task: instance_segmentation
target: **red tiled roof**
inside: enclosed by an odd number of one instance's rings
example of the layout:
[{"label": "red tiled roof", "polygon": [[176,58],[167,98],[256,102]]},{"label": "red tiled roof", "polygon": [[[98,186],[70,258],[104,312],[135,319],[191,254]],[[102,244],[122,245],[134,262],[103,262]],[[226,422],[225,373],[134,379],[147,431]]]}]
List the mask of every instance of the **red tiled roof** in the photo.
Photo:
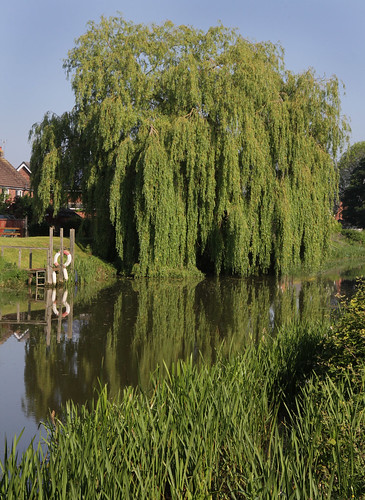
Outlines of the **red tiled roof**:
[{"label": "red tiled roof", "polygon": [[29,182],[2,156],[0,156],[0,187],[29,190]]}]

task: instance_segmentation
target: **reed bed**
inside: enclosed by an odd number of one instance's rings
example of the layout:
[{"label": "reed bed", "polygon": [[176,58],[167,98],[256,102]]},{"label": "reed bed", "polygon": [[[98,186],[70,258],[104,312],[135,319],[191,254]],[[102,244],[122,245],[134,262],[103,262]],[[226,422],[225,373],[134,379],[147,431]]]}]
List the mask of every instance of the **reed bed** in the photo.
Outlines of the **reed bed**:
[{"label": "reed bed", "polygon": [[70,402],[66,406],[64,414],[58,418],[53,415],[46,425],[48,433],[46,446],[30,447],[21,457],[17,456],[16,439],[1,463],[0,497],[10,499],[36,498],[133,499],[245,498],[250,499],[365,498],[365,441],[363,430],[365,426],[365,371],[359,368],[356,374],[357,384],[353,385],[351,371],[341,371],[336,377],[314,374],[315,357],[328,331],[325,326],[293,326],[284,330],[274,339],[266,339],[256,346],[252,345],[241,355],[227,360],[221,357],[213,367],[201,362],[197,367],[192,361],[176,363],[169,372],[164,366],[153,375],[151,392],[144,393],[140,390],[128,388],[115,399],[109,400],[107,387],[101,387],[96,402],[79,407]]}]

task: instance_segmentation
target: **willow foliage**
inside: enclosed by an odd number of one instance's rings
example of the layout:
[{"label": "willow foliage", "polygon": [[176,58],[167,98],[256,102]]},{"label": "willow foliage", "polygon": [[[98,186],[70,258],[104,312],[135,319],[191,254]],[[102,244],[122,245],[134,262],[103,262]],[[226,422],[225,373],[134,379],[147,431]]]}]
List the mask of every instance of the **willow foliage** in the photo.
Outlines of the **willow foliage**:
[{"label": "willow foliage", "polygon": [[[80,190],[87,210],[94,215],[95,242],[100,252],[114,245],[126,272],[142,275],[169,275],[198,269],[238,275],[246,275],[274,270],[280,273],[300,264],[317,265],[326,252],[333,199],[337,190],[337,176],[333,161],[342,142],[345,129],[340,116],[339,86],[336,78],[320,81],[311,70],[297,75],[285,69],[281,49],[269,43],[251,43],[234,31],[220,26],[211,28],[206,32],[168,22],[161,26],[135,25],[117,17],[89,24],[88,31],[78,39],[65,64],[75,95],[75,109],[61,117],[45,116],[45,121],[33,128],[32,168],[35,173],[34,187],[41,214],[52,195],[57,209],[61,203],[61,194],[72,188]],[[66,122],[68,133],[62,134]]]}]

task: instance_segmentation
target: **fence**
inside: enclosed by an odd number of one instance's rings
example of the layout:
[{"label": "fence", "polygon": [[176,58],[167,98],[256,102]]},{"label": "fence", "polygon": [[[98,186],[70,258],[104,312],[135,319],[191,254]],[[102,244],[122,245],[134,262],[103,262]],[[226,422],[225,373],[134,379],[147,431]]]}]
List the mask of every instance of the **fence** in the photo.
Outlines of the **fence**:
[{"label": "fence", "polygon": [[[17,264],[20,269],[22,268],[22,251],[29,251],[29,265],[25,267],[25,268],[31,276],[36,276],[37,284],[41,283],[37,281],[40,277],[44,282],[44,284],[50,285],[55,284],[55,275],[57,282],[62,283],[64,279],[64,275],[63,271],[64,267],[64,256],[65,252],[63,232],[63,228],[60,228],[60,235],[59,262],[55,266],[54,259],[54,248],[53,229],[51,226],[49,233],[49,242],[48,247],[37,247],[14,245],[2,245],[0,242],[1,254],[3,258],[5,248],[18,250],[18,260]],[[37,268],[33,268],[33,251],[42,251],[46,252],[46,263],[45,267]],[[70,229],[70,242],[71,268],[72,270],[74,268],[75,246],[75,229]]]}]

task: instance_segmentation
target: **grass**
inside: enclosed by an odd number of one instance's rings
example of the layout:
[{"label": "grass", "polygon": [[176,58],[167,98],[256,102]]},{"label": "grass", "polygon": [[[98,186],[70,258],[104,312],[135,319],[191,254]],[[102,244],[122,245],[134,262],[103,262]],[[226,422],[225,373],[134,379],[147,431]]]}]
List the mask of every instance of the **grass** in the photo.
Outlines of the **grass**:
[{"label": "grass", "polygon": [[[16,238],[10,238],[0,237],[0,249],[2,246],[2,258],[6,264],[11,264],[14,270],[18,265],[19,259],[19,246],[25,249],[21,251],[21,269],[25,270],[29,268],[29,250],[24,248],[25,247],[41,248],[41,250],[32,250],[32,268],[42,268],[46,267],[47,255],[49,240],[48,236],[42,237]],[[79,246],[75,244],[75,269],[77,273],[79,281],[87,283],[98,281],[105,281],[109,280],[115,276],[116,272],[113,266],[104,262],[87,252]],[[60,248],[60,237],[54,237],[54,254]],[[70,243],[68,238],[64,238],[64,248],[69,248]],[[27,276],[23,274],[19,276],[23,284],[24,275]],[[0,286],[3,281],[0,277]]]},{"label": "grass", "polygon": [[331,274],[332,272],[337,275],[340,270],[348,270],[350,264],[355,273],[353,277],[364,275],[365,269],[365,232],[348,229],[342,229],[338,224],[331,236],[328,254],[322,263],[319,268],[312,269],[305,266],[304,265],[290,271],[292,275],[301,277],[317,275],[320,273]]},{"label": "grass", "polygon": [[353,261],[360,261],[365,259],[365,231],[363,235],[361,231],[349,230],[342,230],[332,235],[330,253],[325,265],[329,267],[334,264],[343,263],[350,260]]},{"label": "grass", "polygon": [[0,289],[5,288],[9,289],[16,290],[22,287],[22,284],[26,282],[27,277],[27,273],[23,270],[18,269],[15,265],[11,263],[6,261],[0,257]]},{"label": "grass", "polygon": [[[14,247],[37,247],[44,248],[44,250],[32,250],[32,268],[41,268],[46,266],[47,256],[47,252],[49,241],[48,237],[11,238],[0,237],[0,247],[2,247],[2,256],[6,261],[15,265],[18,266],[19,249]],[[25,249],[21,251],[21,268],[25,269],[29,268],[29,250]],[[54,244],[55,249],[59,245],[59,241]],[[69,246],[69,241],[65,242],[65,247]]]}]

